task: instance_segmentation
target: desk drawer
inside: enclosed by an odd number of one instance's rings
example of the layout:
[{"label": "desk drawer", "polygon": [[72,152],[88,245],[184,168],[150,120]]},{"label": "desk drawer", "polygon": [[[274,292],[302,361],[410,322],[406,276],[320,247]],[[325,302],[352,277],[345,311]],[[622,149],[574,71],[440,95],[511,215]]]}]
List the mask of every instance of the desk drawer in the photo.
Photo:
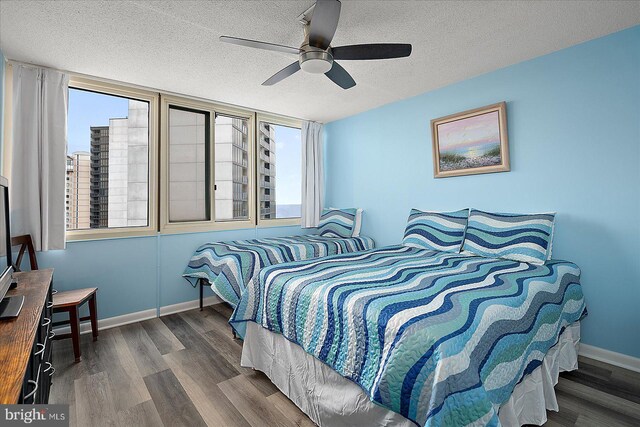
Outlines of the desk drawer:
[{"label": "desk drawer", "polygon": [[54,335],[52,321],[52,296],[49,290],[45,305],[42,310],[38,325],[38,328],[33,345],[30,359],[25,374],[23,381],[22,390],[18,403],[29,404],[44,404],[48,403],[49,393],[52,377],[55,372],[52,359],[52,339]]}]

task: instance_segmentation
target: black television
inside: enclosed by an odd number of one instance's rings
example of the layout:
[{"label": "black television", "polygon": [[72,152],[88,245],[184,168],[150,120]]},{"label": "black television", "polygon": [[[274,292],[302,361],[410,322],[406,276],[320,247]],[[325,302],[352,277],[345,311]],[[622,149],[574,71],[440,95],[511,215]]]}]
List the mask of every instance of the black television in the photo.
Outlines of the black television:
[{"label": "black television", "polygon": [[10,219],[9,206],[9,193],[8,182],[6,178],[0,176],[0,258],[7,261],[0,263],[0,319],[12,318],[18,315],[22,307],[25,298],[21,296],[4,298],[11,285],[13,270],[13,265],[11,249]]}]

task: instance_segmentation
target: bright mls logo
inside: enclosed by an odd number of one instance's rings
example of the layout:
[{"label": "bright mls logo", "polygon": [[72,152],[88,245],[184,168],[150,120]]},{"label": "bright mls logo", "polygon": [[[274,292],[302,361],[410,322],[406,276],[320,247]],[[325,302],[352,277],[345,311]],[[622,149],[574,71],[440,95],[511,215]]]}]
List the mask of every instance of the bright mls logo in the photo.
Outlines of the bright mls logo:
[{"label": "bright mls logo", "polygon": [[59,404],[55,405],[2,405],[2,415],[0,418],[0,426],[19,426],[30,425],[46,427],[56,427],[69,426],[69,405],[64,405]]}]

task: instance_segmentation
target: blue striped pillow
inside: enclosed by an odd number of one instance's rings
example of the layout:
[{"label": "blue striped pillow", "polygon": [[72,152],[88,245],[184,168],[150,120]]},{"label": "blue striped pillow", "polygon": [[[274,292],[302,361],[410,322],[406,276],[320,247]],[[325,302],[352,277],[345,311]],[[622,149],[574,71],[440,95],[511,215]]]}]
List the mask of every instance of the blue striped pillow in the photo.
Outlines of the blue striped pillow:
[{"label": "blue striped pillow", "polygon": [[354,232],[356,219],[357,209],[353,208],[354,209],[324,209],[321,216],[317,229],[320,235],[326,237],[351,237]]},{"label": "blue striped pillow", "polygon": [[416,209],[411,209],[406,228],[402,245],[440,251],[459,253],[462,246],[469,212],[469,210],[465,209],[453,212],[424,212]]},{"label": "blue striped pillow", "polygon": [[546,260],[550,258],[551,252],[555,213],[534,214],[489,213],[472,209],[470,215],[463,248],[463,252],[487,257],[508,259],[540,265],[544,264]]}]

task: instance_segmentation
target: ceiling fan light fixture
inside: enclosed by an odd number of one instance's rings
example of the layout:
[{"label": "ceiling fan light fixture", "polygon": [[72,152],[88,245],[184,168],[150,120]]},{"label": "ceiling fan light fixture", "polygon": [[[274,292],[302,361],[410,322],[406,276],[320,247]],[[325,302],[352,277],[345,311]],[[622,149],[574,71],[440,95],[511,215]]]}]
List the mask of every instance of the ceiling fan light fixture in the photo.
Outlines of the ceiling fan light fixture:
[{"label": "ceiling fan light fixture", "polygon": [[333,65],[333,57],[328,51],[314,51],[301,52],[299,59],[301,69],[307,72],[317,74],[323,74],[329,71]]},{"label": "ceiling fan light fixture", "polygon": [[227,36],[220,36],[220,41],[253,48],[275,51],[298,56],[298,60],[281,69],[264,82],[262,86],[271,86],[296,73],[301,70],[314,74],[323,74],[334,83],[345,90],[355,86],[356,82],[338,62],[334,62],[334,58],[340,61],[345,60],[372,60],[402,58],[410,56],[412,49],[411,44],[393,43],[381,43],[338,46],[331,46],[337,27],[340,16],[341,4],[340,0],[318,0],[298,18],[303,25],[304,39],[299,48],[253,40]]}]

